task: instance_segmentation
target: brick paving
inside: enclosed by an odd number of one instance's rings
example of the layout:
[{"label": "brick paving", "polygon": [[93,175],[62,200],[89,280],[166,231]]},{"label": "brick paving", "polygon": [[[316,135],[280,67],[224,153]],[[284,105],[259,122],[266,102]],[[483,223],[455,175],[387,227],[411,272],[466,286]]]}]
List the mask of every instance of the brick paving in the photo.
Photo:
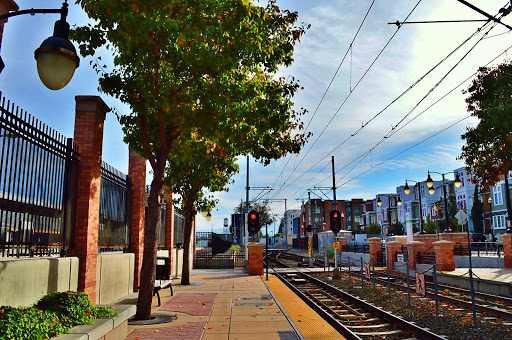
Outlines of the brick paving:
[{"label": "brick paving", "polygon": [[167,311],[180,312],[192,315],[205,316],[210,315],[217,295],[216,293],[178,293],[170,298],[163,306],[159,308],[159,311]]},{"label": "brick paving", "polygon": [[132,331],[128,336],[126,340],[175,340],[200,340],[202,337],[203,331],[206,326],[206,322],[191,322],[175,325],[177,326],[169,326],[149,328],[139,328]]}]

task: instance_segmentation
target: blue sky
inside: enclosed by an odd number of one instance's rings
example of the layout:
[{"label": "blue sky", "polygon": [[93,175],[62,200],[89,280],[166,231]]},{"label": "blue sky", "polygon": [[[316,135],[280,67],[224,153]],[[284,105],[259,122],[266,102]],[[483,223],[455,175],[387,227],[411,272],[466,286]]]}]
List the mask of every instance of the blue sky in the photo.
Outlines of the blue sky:
[{"label": "blue sky", "polygon": [[[279,71],[280,75],[297,77],[305,88],[294,97],[297,108],[304,107],[309,111],[303,120],[313,135],[300,154],[276,161],[265,167],[250,159],[250,187],[273,187],[272,191],[263,198],[287,199],[288,208],[300,208],[300,199],[307,199],[307,188],[332,186],[330,160],[334,155],[338,199],[374,198],[376,194],[395,192],[395,187],[403,184],[405,179],[426,180],[427,170],[448,172],[464,165],[458,158],[462,144],[460,136],[468,126],[478,123],[471,117],[434,136],[432,136],[467,116],[462,89],[467,88],[468,82],[459,84],[512,45],[506,28],[497,26],[467,56],[463,57],[487,29],[471,40],[409,91],[403,93],[480,27],[484,23],[415,24],[405,25],[399,30],[387,22],[404,21],[419,0],[384,1],[376,0],[349,53],[349,47],[373,0],[277,0],[282,9],[298,10],[300,22],[310,23],[311,27],[296,47],[294,65]],[[58,14],[12,17],[5,26],[1,54],[6,66],[0,76],[1,90],[5,97],[66,136],[73,136],[75,95],[100,95],[108,105],[122,112],[130,109],[117,100],[98,93],[98,77],[90,65],[91,58],[83,58],[70,84],[60,91],[52,91],[45,88],[38,79],[33,53],[43,40],[52,34],[53,26]],[[455,0],[422,0],[407,21],[484,19],[481,15]],[[229,218],[235,206],[245,197],[246,159],[241,159],[241,169],[229,191],[217,195],[220,201],[209,223],[198,214],[198,229],[221,231],[224,218]],[[106,162],[127,173],[128,148],[122,141],[122,130],[113,114],[107,114],[102,157]],[[471,0],[473,4],[493,15],[508,2],[503,0]],[[73,25],[87,24],[87,18],[78,5],[71,3],[68,20]],[[20,9],[41,8],[41,0],[19,0]],[[284,202],[271,203],[273,214],[284,213]],[[45,0],[45,8],[60,8],[61,1]],[[360,82],[361,78],[393,35],[392,39]],[[261,195],[260,190],[250,190],[250,200]],[[106,52],[102,56],[108,67],[112,67]],[[509,55],[503,54],[494,63],[501,62]],[[502,21],[512,25],[512,15]],[[446,95],[437,105],[430,106]],[[427,141],[410,148],[429,137]],[[339,65],[347,52],[347,58]]]}]

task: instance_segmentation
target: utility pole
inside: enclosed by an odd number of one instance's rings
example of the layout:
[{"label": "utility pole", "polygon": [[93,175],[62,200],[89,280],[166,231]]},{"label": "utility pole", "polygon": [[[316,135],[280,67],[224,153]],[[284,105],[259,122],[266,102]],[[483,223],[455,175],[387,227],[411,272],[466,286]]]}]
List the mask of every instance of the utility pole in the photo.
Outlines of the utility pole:
[{"label": "utility pole", "polygon": [[[333,187],[332,185],[333,195],[333,206],[334,210],[337,210],[336,192],[335,175],[334,156],[332,156],[332,179]],[[338,266],[338,250],[339,248],[335,249],[334,248],[335,254],[335,267],[333,271],[333,278],[339,278],[340,276],[340,272]],[[334,242],[338,241],[337,237],[338,232],[334,232],[333,246],[335,244]],[[339,242],[337,244],[339,247]],[[332,230],[332,225],[331,228]]]},{"label": "utility pole", "polygon": [[247,267],[248,265],[248,251],[247,247],[248,243],[248,223],[249,201],[249,189],[250,191],[249,182],[249,156],[247,156],[247,164],[246,185],[246,206],[244,218],[243,243],[243,247],[245,255],[245,261]]},{"label": "utility pole", "polygon": [[311,231],[307,231],[308,233],[308,248],[309,266],[310,268],[313,267],[312,257],[311,236],[313,232],[312,226],[311,223],[311,200],[310,196],[311,194],[309,190],[308,193],[308,225],[311,229]]}]

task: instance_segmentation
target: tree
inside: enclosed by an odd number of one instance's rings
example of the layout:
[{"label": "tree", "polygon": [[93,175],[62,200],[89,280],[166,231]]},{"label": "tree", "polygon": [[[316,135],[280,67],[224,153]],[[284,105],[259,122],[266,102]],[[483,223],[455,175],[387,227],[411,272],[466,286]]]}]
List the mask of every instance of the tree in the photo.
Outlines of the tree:
[{"label": "tree", "polygon": [[129,106],[131,112],[118,115],[118,119],[123,126],[126,143],[150,162],[153,173],[144,236],[144,251],[136,319],[149,319],[151,315],[151,303],[155,278],[157,224],[160,211],[158,196],[162,191],[169,154],[179,149],[194,133],[213,143],[218,151],[227,157],[250,153],[265,165],[289,152],[297,153],[304,144],[307,136],[297,132],[304,128],[299,118],[306,110],[294,111],[291,99],[300,86],[295,80],[274,79],[273,75],[281,65],[289,66],[292,62],[294,46],[307,29],[305,24],[294,26],[298,16],[296,12],[282,11],[270,0],[266,7],[255,6],[250,0],[235,1],[227,0],[133,0],[129,1],[107,0],[76,0],[95,23],[74,29],[71,37],[79,42],[82,56],[93,56],[102,46],[112,53],[114,67],[111,72],[97,63],[93,65],[100,74],[100,91],[117,98]]},{"label": "tree", "polygon": [[181,209],[185,218],[182,273],[181,284],[186,285],[190,284],[190,252],[192,245],[193,220],[198,208],[202,210],[211,210],[216,202],[212,196],[207,194],[219,191],[227,191],[233,175],[238,172],[239,168],[233,157],[227,157],[209,141],[199,137],[197,134],[193,134],[189,140],[183,142],[180,148],[168,156],[168,165],[164,182],[167,187],[172,188],[173,192],[180,195]]},{"label": "tree", "polygon": [[374,222],[368,226],[366,230],[367,234],[372,235],[380,235],[382,232],[381,226]]},{"label": "tree", "polygon": [[404,233],[404,227],[402,223],[400,222],[398,222],[392,225],[393,234],[396,235],[403,235]]},{"label": "tree", "polygon": [[436,234],[436,226],[435,222],[431,219],[430,215],[427,215],[426,221],[424,225],[424,232],[427,234]]},{"label": "tree", "polygon": [[[259,221],[261,226],[268,224],[273,224],[275,216],[272,213],[267,203],[250,202],[249,207],[249,211],[255,211],[259,213]],[[245,217],[246,202],[241,202],[238,206],[234,208],[234,214],[240,214]]]},{"label": "tree", "polygon": [[466,99],[468,113],[480,120],[476,127],[468,127],[462,138],[465,142],[460,158],[466,162],[468,172],[472,175],[472,183],[479,184],[482,190],[486,190],[501,180],[501,176],[507,174],[512,167],[512,120],[509,115],[512,110],[512,64],[504,63],[494,67],[481,67],[468,89],[462,92],[468,95]]},{"label": "tree", "polygon": [[456,200],[456,196],[454,194],[450,194],[448,197],[448,214],[450,219],[456,218],[455,217],[459,210],[457,204]]},{"label": "tree", "polygon": [[483,217],[484,209],[483,202],[479,200],[478,186],[475,186],[474,197],[473,205],[471,211],[471,218],[473,222],[474,230],[477,233],[483,233]]}]

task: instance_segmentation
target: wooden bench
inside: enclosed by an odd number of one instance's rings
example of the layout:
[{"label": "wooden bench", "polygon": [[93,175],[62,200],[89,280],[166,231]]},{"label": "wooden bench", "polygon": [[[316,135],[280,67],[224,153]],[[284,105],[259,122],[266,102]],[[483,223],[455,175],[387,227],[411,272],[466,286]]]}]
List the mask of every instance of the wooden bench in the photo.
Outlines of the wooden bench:
[{"label": "wooden bench", "polygon": [[[157,295],[157,302],[158,302],[157,306],[161,306],[161,300],[160,298],[159,291],[168,287],[170,288],[170,292],[172,297],[173,295],[172,282],[172,278],[170,281],[162,285],[163,284],[158,284],[155,282],[153,294],[153,296]],[[137,288],[140,289],[140,286]]]}]

